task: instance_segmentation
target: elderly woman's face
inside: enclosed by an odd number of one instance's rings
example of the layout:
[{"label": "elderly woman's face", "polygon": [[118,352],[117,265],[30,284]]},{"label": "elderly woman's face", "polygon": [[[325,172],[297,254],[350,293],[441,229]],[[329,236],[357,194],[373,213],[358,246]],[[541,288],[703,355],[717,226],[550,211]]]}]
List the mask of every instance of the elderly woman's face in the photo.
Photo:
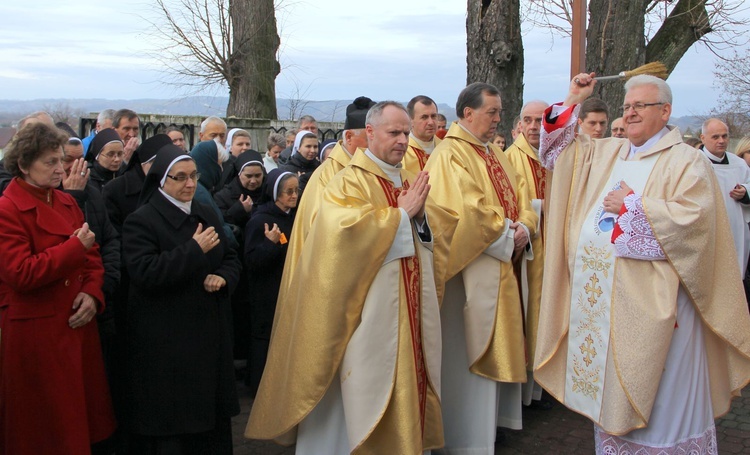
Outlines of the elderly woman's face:
[{"label": "elderly woman's face", "polygon": [[198,179],[196,166],[194,160],[183,160],[174,164],[170,170],[165,182],[163,189],[168,195],[181,202],[191,202],[194,196],[197,186]]},{"label": "elderly woman's face", "polygon": [[32,162],[28,169],[21,169],[23,176],[23,180],[32,185],[42,188],[58,188],[62,182],[65,173],[63,165],[63,160],[64,156],[62,147],[46,151],[41,154],[36,160]]},{"label": "elderly woman's face", "polygon": [[107,144],[104,146],[98,156],[97,161],[101,166],[110,171],[115,172],[119,170],[123,160],[124,152],[124,148],[123,143],[119,141],[115,141]]},{"label": "elderly woman's face", "polygon": [[290,177],[285,180],[279,189],[276,202],[277,206],[284,211],[287,211],[297,206],[299,191],[299,182],[297,177]]}]

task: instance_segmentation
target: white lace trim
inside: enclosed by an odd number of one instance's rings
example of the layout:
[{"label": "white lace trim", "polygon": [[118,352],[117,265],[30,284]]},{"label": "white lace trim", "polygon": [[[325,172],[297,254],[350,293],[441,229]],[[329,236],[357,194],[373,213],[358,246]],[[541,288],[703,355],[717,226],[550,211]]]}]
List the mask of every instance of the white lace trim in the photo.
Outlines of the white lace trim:
[{"label": "white lace trim", "polygon": [[[553,170],[556,161],[559,156],[574,140],[576,136],[575,129],[577,122],[580,105],[576,105],[567,122],[548,133],[543,125],[541,132],[540,145],[539,150],[540,162],[546,169]],[[547,124],[545,119],[543,124]]]},{"label": "white lace trim", "polygon": [[614,436],[607,433],[595,425],[595,442],[597,455],[718,455],[715,425],[711,423],[710,427],[700,434],[683,439],[668,446],[649,446],[639,443],[627,440],[622,437]]},{"label": "white lace trim", "polygon": [[617,218],[617,222],[623,232],[621,235],[616,238],[614,244],[617,257],[625,257],[634,259],[649,260],[662,260],[666,258],[665,254],[656,239],[643,209],[642,200],[640,195],[632,194],[625,197],[624,202],[627,211]]}]

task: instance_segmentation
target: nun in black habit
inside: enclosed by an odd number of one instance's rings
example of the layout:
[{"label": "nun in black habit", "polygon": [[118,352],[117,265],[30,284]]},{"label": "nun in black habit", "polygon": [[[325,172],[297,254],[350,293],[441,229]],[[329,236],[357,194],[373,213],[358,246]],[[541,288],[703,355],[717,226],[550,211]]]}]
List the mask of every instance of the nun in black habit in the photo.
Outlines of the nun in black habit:
[{"label": "nun in black habit", "polygon": [[134,212],[138,206],[138,202],[146,173],[153,163],[158,150],[167,145],[172,144],[172,140],[165,134],[156,134],[142,143],[135,151],[120,178],[111,181],[102,188],[102,192],[110,219],[116,230],[121,233],[123,224],[128,215]]},{"label": "nun in black habit", "polygon": [[89,163],[91,183],[101,192],[104,185],[111,181],[120,174],[120,169],[123,163],[124,149],[123,143],[118,133],[112,128],[107,128],[98,132],[92,141],[85,156],[85,160]]},{"label": "nun in black habit", "polygon": [[[252,149],[242,153],[235,159],[233,164],[236,177],[214,195],[214,199],[224,218],[225,223],[229,224],[240,246],[238,252],[243,252],[245,226],[250,217],[252,212],[256,210],[263,194],[263,184],[266,174],[261,155]],[[243,274],[235,291],[232,295],[232,305],[234,336],[234,359],[239,362],[235,365],[240,377],[247,370],[244,366],[248,357],[248,350],[250,343],[250,332],[251,316],[249,299],[252,291],[249,287],[247,274]]]},{"label": "nun in black habit", "polygon": [[299,180],[296,174],[275,169],[268,174],[265,188],[264,201],[253,214],[246,227],[244,253],[248,285],[252,292],[250,296],[251,320],[250,332],[251,336],[246,383],[250,389],[251,396],[255,396],[266,361],[274,315],[288,247],[288,240],[291,235],[299,193]]},{"label": "nun in black habit", "polygon": [[212,209],[193,200],[198,177],[194,160],[177,146],[169,145],[159,150],[143,186],[139,208],[127,218],[123,227],[124,257],[131,279],[128,315],[128,359],[131,400],[131,451],[140,454],[232,454],[231,417],[239,413],[232,360],[230,295],[237,283],[240,272],[240,263],[233,249],[229,248],[219,218]]}]

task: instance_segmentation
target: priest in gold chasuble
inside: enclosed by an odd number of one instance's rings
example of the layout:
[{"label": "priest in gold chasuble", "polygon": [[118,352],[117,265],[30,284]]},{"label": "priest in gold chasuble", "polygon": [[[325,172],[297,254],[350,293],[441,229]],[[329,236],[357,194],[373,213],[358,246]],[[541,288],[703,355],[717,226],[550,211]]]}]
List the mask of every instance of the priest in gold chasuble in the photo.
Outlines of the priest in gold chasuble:
[{"label": "priest in gold chasuble", "polygon": [[438,110],[436,103],[429,97],[422,95],[418,95],[410,100],[407,104],[407,110],[411,118],[411,132],[409,138],[409,142],[407,151],[402,162],[405,169],[415,174],[423,170],[428,159],[436,146],[440,143],[441,139],[435,136],[437,130]]},{"label": "priest in gold chasuble", "polygon": [[524,178],[532,206],[539,219],[535,235],[530,239],[534,254],[532,259],[524,261],[520,268],[520,273],[517,277],[521,288],[521,297],[523,302],[526,342],[528,382],[523,386],[523,404],[529,406],[532,400],[541,400],[541,387],[533,381],[532,369],[536,342],[543,277],[544,259],[544,234],[543,209],[546,186],[546,170],[539,161],[538,152],[543,114],[548,104],[542,101],[530,101],[522,107],[520,118],[521,132],[504,152],[517,174]]},{"label": "priest in gold chasuble", "polygon": [[456,213],[445,213],[428,199],[430,188],[426,172],[414,177],[399,166],[408,142],[409,118],[404,108],[396,102],[382,102],[372,107],[367,117],[368,150],[355,154],[349,165],[327,184],[284,300],[278,301],[268,360],[244,436],[249,438],[274,439],[282,443],[297,443],[296,454],[361,454],[380,453],[417,454],[444,445],[440,398],[441,336],[435,270],[440,270],[455,224]]},{"label": "priest in gold chasuble", "polygon": [[578,105],[594,91],[593,73],[575,76],[564,104],[551,106],[545,113],[540,150],[540,161],[553,173],[547,199],[545,242],[545,272],[533,377],[556,399],[595,422],[596,453],[717,453],[714,419],[729,411],[730,402],[750,380],[750,322],[728,221],[719,186],[707,160],[695,149],[683,143],[678,129],[667,125],[671,113],[672,95],[668,84],[653,76],[635,76],[626,83],[623,113],[628,138],[591,139],[584,134],[575,137]]},{"label": "priest in gold chasuble", "polygon": [[428,160],[425,170],[429,172],[432,184],[431,196],[439,206],[458,212],[458,223],[449,251],[445,293],[441,310],[443,337],[443,412],[447,453],[494,453],[496,426],[521,429],[521,385],[527,379],[522,306],[512,264],[512,257],[532,257],[529,239],[536,231],[538,218],[531,206],[525,180],[518,176],[500,149],[489,143],[496,130],[502,108],[499,92],[490,84],[474,83],[465,88],[458,97],[457,106],[458,121],[452,124],[446,136]]}]

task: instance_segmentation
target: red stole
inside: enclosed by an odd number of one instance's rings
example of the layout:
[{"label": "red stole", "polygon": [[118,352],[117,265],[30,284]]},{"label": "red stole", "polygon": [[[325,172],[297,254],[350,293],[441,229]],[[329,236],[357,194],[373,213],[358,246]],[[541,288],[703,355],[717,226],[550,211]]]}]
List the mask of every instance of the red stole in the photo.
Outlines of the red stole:
[{"label": "red stole", "polygon": [[415,152],[415,154],[419,163],[420,170],[423,170],[429,157],[424,150],[414,146],[410,146]]},{"label": "red stole", "polygon": [[[412,346],[413,350],[420,409],[420,417],[422,433],[424,433],[424,427],[427,387],[427,376],[422,343],[421,322],[421,275],[419,259],[415,256],[400,258],[401,273],[406,299],[411,335]],[[402,188],[395,188],[392,182],[377,175],[378,180],[382,187],[390,207],[398,208],[397,199],[401,191],[409,189],[409,183],[404,180]]]},{"label": "red stole", "polygon": [[510,180],[495,154],[491,152],[487,153],[485,149],[475,144],[471,144],[474,149],[485,162],[490,180],[507,218],[514,222],[518,220],[519,213],[518,210],[518,201],[514,190]]}]

